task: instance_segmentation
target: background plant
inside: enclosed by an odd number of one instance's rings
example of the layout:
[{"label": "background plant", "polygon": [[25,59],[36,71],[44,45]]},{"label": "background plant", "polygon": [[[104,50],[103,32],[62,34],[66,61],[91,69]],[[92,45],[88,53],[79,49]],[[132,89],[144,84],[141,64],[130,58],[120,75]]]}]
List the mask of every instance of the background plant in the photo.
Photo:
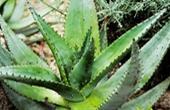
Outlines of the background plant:
[{"label": "background plant", "polygon": [[99,21],[102,21],[106,19],[110,22],[118,23],[119,26],[122,27],[122,22],[124,21],[124,17],[127,15],[130,15],[132,12],[136,14],[137,16],[138,12],[145,12],[145,14],[154,13],[155,13],[166,7],[170,6],[170,1],[168,0],[96,0],[97,9],[98,11]]},{"label": "background plant", "polygon": [[[71,0],[69,7],[65,27],[65,34],[63,38],[58,34],[31,8],[30,9],[36,21],[56,60],[57,65],[60,71],[60,76],[56,76],[50,69],[44,61],[42,60],[27,47],[22,41],[15,37],[15,35],[5,22],[1,16],[0,21],[1,27],[8,45],[9,51],[1,47],[1,65],[5,67],[0,67],[0,79],[3,81],[4,87],[10,99],[18,109],[34,110],[44,110],[49,109],[37,102],[45,102],[46,105],[56,109],[66,109],[79,110],[80,108],[86,110],[87,108],[91,110],[104,109],[134,110],[137,108],[145,108],[153,104],[158,98],[167,88],[170,82],[168,78],[164,81],[150,90],[140,96],[128,101],[129,97],[138,91],[146,84],[160,64],[169,47],[170,40],[169,35],[169,22],[145,45],[139,50],[137,43],[151,27],[166,11],[165,9],[144,21],[125,33],[118,39],[109,46],[101,51],[101,42],[98,28],[96,11],[92,0],[86,0],[82,1],[76,0]],[[117,72],[108,79],[107,75],[111,70],[129,51],[132,46],[132,55],[130,59],[116,71]],[[75,20],[75,16],[81,18]],[[35,86],[30,86],[29,84],[33,85]]]},{"label": "background plant", "polygon": [[[100,26],[102,34],[104,34],[108,36],[107,38],[103,38],[108,40],[108,43],[111,43],[121,35],[128,30],[145,19],[151,16],[157,12],[165,7],[169,8],[170,1],[168,0],[125,0],[97,0],[96,3],[98,15],[100,23]],[[157,24],[156,24],[154,29],[149,32],[151,34],[147,34],[147,39],[145,36],[145,40],[148,39],[149,39],[164,25],[164,23],[168,21],[168,19],[169,13],[166,13]]]},{"label": "background plant", "polygon": [[[17,33],[22,33],[28,36],[29,35],[31,35],[37,32],[38,32],[38,28],[36,26],[32,16],[29,13],[26,9],[25,5],[26,1],[27,0],[1,0],[0,3],[0,12],[5,20],[6,20],[8,24],[11,28],[12,29]],[[42,0],[40,0],[38,1],[44,4],[45,4],[43,10],[40,11],[40,15],[43,17],[47,16],[48,15],[53,11],[54,13],[54,10],[58,12],[63,14],[63,12],[56,8],[58,8],[64,2],[61,0],[55,1],[51,4],[46,3],[46,1]],[[52,24],[53,24],[57,21],[48,21]]]}]

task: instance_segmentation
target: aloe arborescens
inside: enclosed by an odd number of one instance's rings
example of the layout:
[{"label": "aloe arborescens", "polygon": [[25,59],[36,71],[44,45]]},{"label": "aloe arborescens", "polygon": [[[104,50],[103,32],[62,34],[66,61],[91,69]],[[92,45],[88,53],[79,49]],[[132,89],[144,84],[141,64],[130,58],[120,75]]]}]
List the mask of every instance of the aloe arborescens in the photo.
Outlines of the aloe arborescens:
[{"label": "aloe arborescens", "polygon": [[[8,45],[9,51],[1,47],[0,49],[4,54],[0,54],[0,62],[2,67],[0,69],[0,78],[7,93],[7,94],[16,107],[20,110],[47,110],[51,107],[57,110],[88,110],[130,110],[134,110],[139,107],[141,107],[145,109],[155,103],[155,102],[162,94],[170,84],[169,78],[168,78],[154,88],[140,96],[129,101],[128,98],[143,87],[151,77],[157,68],[165,54],[170,44],[170,24],[169,22],[149,41],[140,50],[137,43],[151,27],[164,13],[166,9],[163,10],[144,21],[128,31],[101,52],[101,47],[98,28],[97,19],[95,8],[92,0],[71,0],[66,20],[65,29],[65,35],[63,38],[58,34],[31,8],[30,9],[39,28],[50,48],[53,54],[59,69],[59,76],[56,76],[46,63],[29,49],[22,41],[15,37],[15,35],[4,21],[0,15],[0,21],[1,27]],[[132,57],[116,71],[109,79],[107,75],[111,70],[123,57],[128,52],[132,46]],[[43,105],[39,103],[39,102],[45,103]],[[80,19],[75,19],[76,17]]]}]

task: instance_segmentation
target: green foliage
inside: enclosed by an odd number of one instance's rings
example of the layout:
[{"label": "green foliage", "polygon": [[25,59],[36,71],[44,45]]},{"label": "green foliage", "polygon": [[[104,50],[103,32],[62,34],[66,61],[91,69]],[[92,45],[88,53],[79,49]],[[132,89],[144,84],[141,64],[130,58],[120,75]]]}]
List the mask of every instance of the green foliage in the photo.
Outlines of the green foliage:
[{"label": "green foliage", "polygon": [[[30,5],[29,8],[45,40],[49,46],[55,58],[57,66],[59,69],[59,73],[52,71],[44,61],[31,51],[21,40],[17,38],[15,34],[6,23],[0,14],[0,22],[1,28],[7,42],[8,50],[5,49],[0,45],[0,57],[0,79],[2,82],[9,99],[11,99],[16,108],[20,110],[30,110],[29,103],[32,107],[32,110],[47,110],[51,109],[62,110],[106,110],[123,110],[127,108],[131,110],[142,107],[142,108],[146,107],[143,102],[148,106],[153,105],[167,88],[170,83],[170,77],[149,91],[131,100],[128,100],[134,93],[146,84],[160,64],[170,45],[170,21],[141,48],[140,49],[137,43],[152,26],[166,11],[166,9],[164,9],[131,29],[125,33],[108,47],[106,43],[101,45],[102,41],[98,30],[96,10],[92,0],[71,0],[69,5],[66,23],[65,25],[66,29],[64,39],[50,27],[36,12]],[[117,70],[114,74],[107,78],[112,69],[131,49],[131,58]],[[45,103],[46,107],[39,103]],[[79,16],[79,20],[74,18]]]},{"label": "green foliage", "polygon": [[[97,18],[96,11],[94,6],[94,2],[91,0],[72,0],[71,2],[70,0],[70,5],[68,9],[68,15],[66,19],[65,30],[65,36],[66,40],[69,44],[72,47],[80,49],[84,40],[84,36],[85,36],[90,26],[91,28],[92,26],[92,36],[94,40],[95,44],[96,54],[97,56],[100,51],[100,47],[99,34]],[[75,23],[75,17],[78,18]],[[78,29],[80,30],[77,30]]]},{"label": "green foliage", "polygon": [[[127,101],[128,101],[129,96],[133,94],[135,90],[134,85],[136,85],[142,69],[139,57],[139,48],[136,42],[134,40],[132,47],[133,45],[132,49],[131,56],[130,66],[129,64],[128,71],[126,72],[128,72],[123,82],[122,81],[122,86],[117,90],[120,91],[116,94],[113,94],[110,99],[112,100],[107,100],[104,105],[99,109],[104,110],[108,110],[110,109],[117,110],[122,104],[123,103]],[[111,104],[114,104],[114,108],[109,108],[113,105]],[[132,80],[129,80],[130,79]],[[115,100],[116,99],[118,100]]]},{"label": "green foliage", "polygon": [[166,80],[159,84],[157,86],[152,89],[148,91],[144,94],[138,97],[137,98],[130,101],[124,104],[121,108],[121,110],[137,110],[133,107],[135,106],[144,109],[142,110],[147,110],[148,108],[149,107],[155,103],[155,101],[159,99],[158,95],[159,96],[163,95],[163,94],[168,87],[167,85],[170,84],[170,77],[166,79]]}]

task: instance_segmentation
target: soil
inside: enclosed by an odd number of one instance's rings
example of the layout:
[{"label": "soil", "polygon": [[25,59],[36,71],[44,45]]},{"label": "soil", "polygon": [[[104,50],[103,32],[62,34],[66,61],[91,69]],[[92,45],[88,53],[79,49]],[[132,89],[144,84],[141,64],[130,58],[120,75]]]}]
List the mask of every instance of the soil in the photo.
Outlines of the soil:
[{"label": "soil", "polygon": [[167,91],[160,99],[154,106],[153,109],[156,110],[170,110],[170,91]]},{"label": "soil", "polygon": [[0,110],[14,110],[14,106],[13,106],[6,96],[4,91],[1,85],[0,86]]}]

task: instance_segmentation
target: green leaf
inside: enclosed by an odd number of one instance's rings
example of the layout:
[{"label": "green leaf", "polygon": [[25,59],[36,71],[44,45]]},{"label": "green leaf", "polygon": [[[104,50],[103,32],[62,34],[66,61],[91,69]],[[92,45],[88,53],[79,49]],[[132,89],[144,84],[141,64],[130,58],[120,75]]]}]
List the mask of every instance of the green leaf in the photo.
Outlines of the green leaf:
[{"label": "green leaf", "polygon": [[65,36],[64,36],[66,40],[69,44],[70,46],[75,48],[76,49],[80,50],[80,49],[82,46],[87,32],[90,27],[92,27],[92,36],[94,40],[95,48],[95,56],[97,56],[99,54],[100,50],[100,43],[98,27],[97,17],[95,7],[93,0],[70,0],[70,4],[68,10],[67,19],[66,17],[65,32]]},{"label": "green leaf", "polygon": [[20,94],[15,93],[15,92],[5,85],[3,85],[3,86],[5,90],[7,95],[12,102],[16,107],[18,110],[49,110],[49,108],[45,107],[45,105],[32,101],[32,100],[19,95]]},{"label": "green leaf", "polygon": [[[11,91],[12,92],[13,89],[14,91],[16,91],[18,94],[15,93],[14,95],[14,92],[12,93],[13,95],[11,96],[11,93],[7,92],[7,94],[10,99],[13,98],[12,102],[16,105],[16,107],[20,108],[20,109],[26,106],[25,105],[20,105],[20,102],[19,105],[18,105],[18,103],[16,103],[18,100],[21,99],[23,103],[25,104],[26,102],[35,103],[35,106],[37,106],[35,102],[30,102],[31,100],[39,101],[39,102],[44,102],[45,101],[45,99],[48,99],[48,101],[49,103],[52,103],[57,105],[60,105],[60,106],[66,106],[66,102],[63,100],[63,98],[61,98],[61,96],[59,96],[56,92],[53,91],[45,88],[47,88],[35,87],[35,86],[31,86],[26,84],[19,83],[14,81],[6,80],[3,83],[4,86],[7,86],[10,87],[12,90],[9,90],[9,88],[6,88],[5,91]],[[10,65],[14,63],[11,57],[8,55],[8,53],[6,53],[6,50],[4,50],[4,53],[2,53],[3,51],[1,51],[1,49],[0,49],[0,52],[1,54],[0,55],[2,56],[2,55],[5,55],[3,57],[0,57],[1,58],[3,59],[3,63],[2,62],[0,62],[2,66],[3,65],[4,66]],[[22,96],[19,96],[18,94],[22,95]],[[18,99],[18,97],[20,98]],[[17,106],[20,106],[20,107]],[[8,57],[6,58],[6,57]],[[15,96],[15,95],[17,95]],[[26,96],[24,97],[24,96]],[[28,97],[26,98],[26,97]],[[30,98],[28,99],[28,98]],[[9,60],[9,61],[8,61]],[[23,100],[22,99],[23,99]],[[31,99],[31,100],[30,99]]]},{"label": "green leaf", "polygon": [[146,20],[128,31],[124,34],[118,39],[114,42],[108,47],[95,59],[93,65],[92,63],[92,68],[91,70],[92,74],[91,81],[81,90],[84,95],[87,96],[93,89],[102,78],[108,73],[121,58],[121,57],[125,55],[125,54],[130,48],[132,44],[133,39],[135,39],[137,41],[151,28],[152,24],[154,24],[163,14],[166,10],[162,10],[162,11],[151,17]]},{"label": "green leaf", "polygon": [[72,49],[68,47],[64,40],[62,39],[60,35],[53,30],[41,17],[35,12],[33,8],[30,7],[30,11],[31,11],[34,18],[35,19],[40,30],[48,44],[48,45],[50,48],[55,58],[59,68],[61,77],[64,81],[66,84],[67,80],[68,74],[70,72],[72,64],[73,64],[74,58]]},{"label": "green leaf", "polygon": [[12,55],[15,59],[17,63],[22,64],[29,64],[44,65],[42,66],[47,67],[47,64],[41,59],[28,47],[21,41],[9,27],[5,22],[0,14],[0,25],[3,33],[7,42],[8,47],[10,51],[12,54]]},{"label": "green leaf", "polygon": [[[170,22],[160,30],[151,40],[144,45],[140,51],[139,56],[139,58],[142,64],[142,68],[140,76],[143,74],[153,74],[159,65],[162,59],[169,47],[170,43]],[[96,110],[96,107],[98,107],[102,104],[103,100],[109,99],[107,98],[118,91],[118,90],[121,86],[127,74],[128,69],[130,62],[130,58],[126,63],[119,68],[113,76],[112,76],[106,81],[96,87],[85,101],[81,103],[74,105],[73,104],[73,108],[79,108],[77,107],[85,108],[89,108],[92,110]],[[91,91],[91,88],[95,85],[89,85],[87,89],[88,91],[87,92]],[[93,103],[94,102],[96,103]]]},{"label": "green leaf", "polygon": [[3,9],[3,15],[2,15],[5,20],[8,20],[12,14],[14,10],[16,4],[16,0],[7,0],[7,1],[4,6]]},{"label": "green leaf", "polygon": [[14,77],[26,76],[31,78],[34,79],[32,78],[38,79],[36,78],[40,79],[44,80],[43,79],[51,81],[60,81],[57,77],[52,71],[48,69],[42,68],[39,66],[34,66],[30,65],[32,66],[28,65],[22,66],[18,65],[20,66],[10,66],[2,67],[0,68],[0,72],[2,76],[1,78],[2,80],[3,74],[5,78],[5,74],[6,74],[8,78],[8,74],[10,76],[14,75]]},{"label": "green leaf", "polygon": [[112,83],[109,83],[106,88],[106,86],[101,87],[103,86],[97,86],[91,93],[87,98],[87,99],[83,101],[84,102],[70,104],[72,109],[75,110],[79,110],[81,107],[81,110],[86,110],[88,108],[90,110],[94,110],[98,109],[98,107],[104,102],[102,101],[107,99],[105,98],[108,98],[108,93],[110,93],[109,95],[114,94],[116,92],[117,92],[121,85],[121,83],[125,77],[127,75],[121,74],[120,75],[121,71],[118,75],[118,73],[114,75],[114,80],[112,80]]},{"label": "green leaf", "polygon": [[50,72],[52,71],[47,70],[47,69],[36,66],[11,66],[9,67],[1,67],[0,70],[0,80],[6,79],[11,80],[17,81],[29,84],[34,85],[51,89],[55,91],[65,98],[65,99],[73,101],[79,101],[84,100],[84,98],[81,93],[77,90],[72,88],[72,87],[66,85],[59,81],[57,77]]},{"label": "green leaf", "polygon": [[[141,62],[141,63],[145,65],[142,65],[142,69],[140,73],[140,76],[144,74],[149,74],[153,75],[153,74],[161,62],[161,61],[166,53],[169,47],[170,43],[170,30],[169,25],[170,27],[170,22],[160,30],[151,40],[144,45],[141,50],[139,54],[139,58]],[[130,64],[130,59],[123,65],[122,65],[112,77],[104,83],[97,87],[93,93],[95,94],[95,91],[97,94],[95,95],[99,95],[100,93],[100,100],[106,100],[111,94],[115,93],[115,88],[117,88],[118,87],[114,85],[115,81],[117,82],[115,83],[119,83],[119,87],[122,83],[124,79],[120,77],[124,75],[126,76],[127,74],[128,68]],[[139,82],[141,78],[139,78],[139,80],[137,84],[138,85],[140,84]],[[137,89],[134,86],[135,90]],[[137,87],[139,86],[135,86]]]},{"label": "green leaf", "polygon": [[[56,92],[49,89],[43,88],[44,87],[32,86],[22,83],[20,83],[13,81],[6,80],[4,81],[8,87],[11,87],[11,85],[15,85],[17,86],[12,86],[12,90],[16,91],[16,93],[21,94],[19,95],[24,96],[32,100],[40,102],[44,102],[47,101],[49,103],[62,106],[67,106],[67,102],[58,94]],[[19,93],[17,92],[18,90],[19,92]]]},{"label": "green leaf", "polygon": [[[36,99],[38,97],[35,97],[33,96],[35,95],[32,94],[28,94],[25,92],[20,91],[20,88],[22,90],[26,90],[24,89],[29,87],[30,90],[41,91],[42,92],[46,92],[41,90],[43,89],[36,88],[28,85],[22,85],[19,83],[9,83],[9,81],[6,81],[6,85],[7,83],[9,87],[13,89],[16,89],[14,90],[18,92],[18,93],[23,95],[27,97],[32,97],[33,99],[33,97],[35,98],[34,99],[42,102],[45,100],[43,99],[47,96],[45,94],[41,94],[38,98],[38,99]],[[18,61],[17,63],[22,64],[27,63],[25,64],[29,64],[29,62],[31,59],[32,61],[32,63],[37,64],[37,60],[35,60],[36,58],[37,57],[39,60],[39,57],[36,56],[36,57],[34,57],[33,60],[30,58],[30,60],[27,56],[28,55],[29,56],[31,55],[24,52],[20,52],[25,54],[17,54],[20,55],[24,55],[19,57],[23,57],[25,61],[26,58],[28,58],[27,61],[23,62],[19,60]],[[38,64],[44,66],[44,63],[40,63]],[[14,38],[9,40],[11,40],[11,42],[13,42],[13,39],[15,39],[15,38]],[[48,91],[49,94],[52,94],[52,92]],[[16,44],[18,44],[18,43],[11,43],[15,45]],[[16,37],[17,40],[17,37],[15,36],[13,37]],[[9,28],[8,26],[7,30]],[[13,35],[9,36],[12,37],[12,36]],[[36,95],[37,93],[34,94]],[[59,102],[54,102],[57,103]],[[15,47],[17,46],[13,46]],[[34,56],[36,55],[32,55]],[[22,45],[21,46],[22,48]]]},{"label": "green leaf", "polygon": [[100,35],[100,46],[101,44],[100,48],[101,46],[101,51],[103,51],[107,46],[108,48],[108,43],[107,36],[108,38],[107,31],[107,23],[104,23],[102,27],[101,26]]},{"label": "green leaf", "polygon": [[[18,64],[29,64],[30,60],[31,62],[31,59],[33,64],[37,64],[37,60],[39,60],[39,57],[34,54],[28,47],[26,47],[26,45],[17,38],[13,32],[11,32],[10,28],[6,25],[2,19],[3,18],[0,18],[2,22],[0,22],[0,23],[4,25],[1,26],[4,27],[5,24],[5,26],[4,30],[8,30],[6,32],[7,38],[8,36],[9,41],[8,43],[13,45],[10,45],[12,50],[13,53],[14,51],[14,55],[15,56],[18,58],[17,61]],[[27,85],[23,85],[19,83],[13,82],[15,83],[10,83],[10,81],[6,81],[5,84],[7,84],[10,88],[15,89],[16,92],[30,98],[31,97],[33,98],[34,97],[34,99],[39,101],[44,102],[44,98],[47,96],[44,94],[42,94],[40,98],[40,95],[37,100],[36,98],[37,98],[36,96],[35,98],[33,94],[27,94],[27,92],[23,92],[19,89],[24,90],[29,87],[29,88],[28,92],[30,89],[32,93],[33,90],[38,91],[44,92],[42,90],[42,89],[37,88]],[[22,97],[20,97],[25,99],[23,100],[27,101],[22,103],[25,103],[30,100],[29,99]],[[46,64],[42,62],[42,64],[40,61],[39,65],[44,66],[46,66]],[[4,66],[11,65],[11,64],[6,63]],[[49,91],[48,92],[49,94],[53,94]],[[28,50],[28,52],[24,52],[27,50]],[[20,58],[23,58],[21,61]],[[4,56],[8,56],[7,54]],[[15,52],[19,52],[17,53],[15,53]],[[16,96],[15,99],[17,99]],[[23,48],[24,46],[25,48]],[[29,52],[31,51],[31,53]],[[35,94],[37,94],[36,92]],[[20,43],[22,44],[19,44]],[[17,56],[18,55],[20,56]]]},{"label": "green leaf", "polygon": [[130,102],[125,103],[120,110],[136,110],[137,107],[139,107],[143,109],[144,110],[146,110],[148,107],[149,106],[154,104],[161,96],[166,90],[170,84],[170,77],[168,78],[164,81],[162,82],[152,89],[148,91],[142,95],[134,99],[129,101]]},{"label": "green leaf", "polygon": [[82,87],[83,86],[89,81],[91,75],[92,74],[88,72],[90,71],[88,71],[93,61],[94,55],[94,45],[92,40],[90,40],[91,33],[90,35],[88,32],[87,37],[87,43],[85,40],[86,44],[84,46],[84,52],[82,56],[78,62],[74,67],[69,76],[70,82],[73,87],[78,88]]},{"label": "green leaf", "polygon": [[7,50],[3,48],[1,44],[0,45],[0,65],[3,65],[1,66],[6,65],[10,65],[14,64],[14,60],[11,55]]},{"label": "green leaf", "polygon": [[[151,51],[147,51],[143,53],[141,53],[140,57],[145,65],[145,69],[143,69],[143,70],[137,85],[136,87],[136,91],[141,89],[149,80],[157,69],[161,62],[168,50],[170,43],[170,20],[154,37],[152,41],[153,42],[148,42],[148,44],[146,44],[145,48],[142,49],[145,50],[151,50],[152,48],[156,50],[152,52]],[[146,60],[146,58],[148,59],[150,60]]]},{"label": "green leaf", "polygon": [[101,110],[116,110],[122,106],[120,105],[123,105],[127,100],[128,102],[129,96],[130,96],[134,93],[135,89],[134,88],[137,83],[138,80],[141,73],[141,63],[139,57],[139,47],[135,41],[134,42],[132,46],[131,58],[129,67],[128,68],[128,72],[124,80],[121,85],[121,86],[116,93],[114,93],[110,96],[108,96],[110,97],[102,102],[104,103],[100,105],[102,106],[98,108]]},{"label": "green leaf", "polygon": [[[20,20],[23,15],[25,7],[26,0],[18,0],[14,10],[9,20],[10,22],[13,21],[11,22],[16,21]],[[15,1],[17,0],[12,0]]]},{"label": "green leaf", "polygon": [[91,42],[91,38],[92,40],[91,36],[92,30],[91,27],[86,34],[86,36],[82,46],[79,52],[78,53],[78,59],[80,59],[83,55],[87,49]]},{"label": "green leaf", "polygon": [[[48,102],[60,105],[64,105],[64,101],[63,100],[58,94],[53,92],[53,91],[43,88],[43,89],[39,87],[35,87],[24,84],[18,83],[14,81],[4,80],[6,81],[2,82],[4,88],[6,93],[7,94],[9,98],[15,106],[20,110],[27,109],[25,110],[33,109],[35,108],[30,108],[30,105],[34,106],[36,109],[37,110],[40,105],[41,110],[43,110],[42,109],[41,105],[33,101],[32,100],[40,101],[40,102],[44,102],[45,98],[48,98]],[[6,50],[0,45],[0,65],[5,66],[14,64],[14,60],[9,52]],[[11,87],[14,90],[19,91],[19,93],[27,97],[24,97],[19,95],[10,89]],[[25,98],[28,97],[32,99],[33,100],[27,99],[29,98]],[[5,86],[8,85],[10,88],[7,87]],[[29,109],[28,107],[29,104]],[[22,101],[22,105],[21,103]]]},{"label": "green leaf", "polygon": [[163,10],[149,18],[143,22],[134,27],[121,36],[107,48],[102,52],[100,56],[96,58],[93,65],[92,66],[92,79],[93,79],[98,76],[99,76],[101,72],[105,69],[112,63],[112,64],[116,64],[122,57],[123,56],[127,53],[130,48],[132,44],[133,39],[137,40],[136,41],[140,40],[143,36],[152,26],[166,11],[167,10]]}]

